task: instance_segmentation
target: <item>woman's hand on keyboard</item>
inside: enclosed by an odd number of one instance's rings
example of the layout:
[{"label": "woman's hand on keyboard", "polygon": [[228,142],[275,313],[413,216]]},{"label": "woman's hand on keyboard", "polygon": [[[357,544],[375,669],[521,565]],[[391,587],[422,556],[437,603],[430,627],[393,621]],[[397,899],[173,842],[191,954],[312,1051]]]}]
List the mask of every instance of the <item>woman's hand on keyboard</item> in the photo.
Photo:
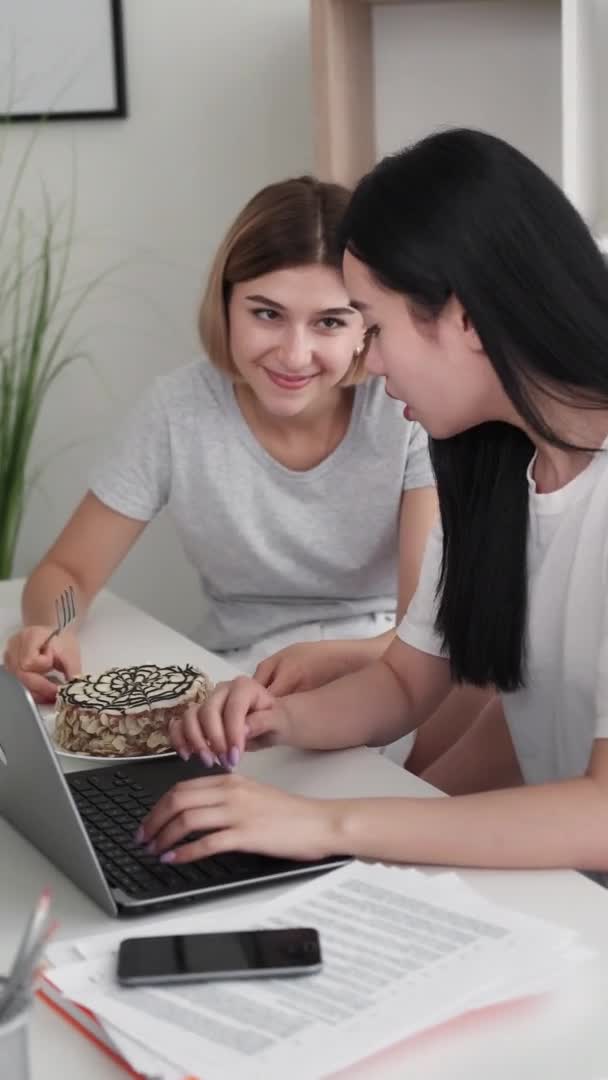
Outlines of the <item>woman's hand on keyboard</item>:
[{"label": "woman's hand on keyboard", "polygon": [[173,746],[185,761],[195,752],[207,767],[211,767],[216,757],[227,769],[237,765],[244,750],[255,750],[286,741],[289,724],[288,708],[255,680],[247,677],[240,677],[232,681],[218,684],[205,705],[191,708],[184,717],[171,721],[169,734]]},{"label": "woman's hand on keyboard", "polygon": [[[162,862],[176,865],[230,851],[253,852],[287,858],[316,859],[335,854],[344,842],[344,836],[340,837],[342,801],[314,799],[291,795],[237,774],[223,775],[183,781],[166,793],[144,819],[136,837],[137,842],[147,845],[146,852],[160,856]],[[205,835],[183,842],[192,833]]]}]

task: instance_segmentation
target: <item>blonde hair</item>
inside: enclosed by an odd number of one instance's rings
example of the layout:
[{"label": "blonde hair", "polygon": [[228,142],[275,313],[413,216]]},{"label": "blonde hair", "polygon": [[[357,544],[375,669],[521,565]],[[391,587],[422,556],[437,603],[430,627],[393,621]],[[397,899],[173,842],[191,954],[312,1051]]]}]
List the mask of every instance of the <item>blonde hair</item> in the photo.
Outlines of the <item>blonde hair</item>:
[{"label": "blonde hair", "polygon": [[[319,265],[332,267],[341,272],[342,256],[339,227],[350,198],[348,190],[340,185],[320,181],[310,176],[302,176],[269,185],[257,193],[240,212],[221,243],[213,261],[199,312],[198,324],[200,339],[210,362],[236,379],[238,374],[230,349],[228,314],[228,306],[232,285],[282,269],[302,266]],[[342,381],[342,385],[359,382],[365,377],[364,366],[365,351],[364,346],[355,352],[352,364]]]}]

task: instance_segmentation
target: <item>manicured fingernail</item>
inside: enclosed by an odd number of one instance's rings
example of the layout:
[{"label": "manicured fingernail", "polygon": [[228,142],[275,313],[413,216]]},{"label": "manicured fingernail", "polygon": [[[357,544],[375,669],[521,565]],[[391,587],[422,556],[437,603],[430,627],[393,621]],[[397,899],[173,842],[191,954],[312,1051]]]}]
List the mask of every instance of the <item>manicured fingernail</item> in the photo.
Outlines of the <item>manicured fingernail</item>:
[{"label": "manicured fingernail", "polygon": [[191,755],[188,751],[184,749],[180,749],[179,752],[180,757],[181,757],[184,762],[188,762],[189,760]]},{"label": "manicured fingernail", "polygon": [[228,758],[230,766],[235,767],[238,765],[240,758],[240,751],[238,747],[232,746],[229,752]]},{"label": "manicured fingernail", "polygon": [[176,857],[176,852],[171,850],[166,852],[161,855],[159,861],[162,863],[170,863],[174,861]]},{"label": "manicured fingernail", "polygon": [[156,853],[156,845],[154,841],[151,841],[147,846],[145,850],[147,855],[148,854],[152,855]]},{"label": "manicured fingernail", "polygon": [[231,765],[227,754],[222,753],[218,755],[219,762],[224,768],[229,770],[231,767]]},{"label": "manicured fingernail", "polygon": [[212,754],[208,751],[204,750],[200,752],[200,761],[204,764],[206,768],[211,769],[214,765],[214,758]]},{"label": "manicured fingernail", "polygon": [[143,826],[140,826],[137,830],[134,837],[135,843],[140,844],[144,842],[145,838],[145,834]]}]

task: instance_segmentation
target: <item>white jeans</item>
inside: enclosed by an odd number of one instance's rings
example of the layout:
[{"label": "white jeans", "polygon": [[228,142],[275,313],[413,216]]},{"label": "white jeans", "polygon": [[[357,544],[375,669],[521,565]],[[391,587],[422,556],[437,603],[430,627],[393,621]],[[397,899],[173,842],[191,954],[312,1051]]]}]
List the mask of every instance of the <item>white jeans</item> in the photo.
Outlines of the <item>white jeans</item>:
[{"label": "white jeans", "polygon": [[[300,642],[314,642],[339,638],[348,639],[363,639],[377,636],[394,627],[394,615],[390,613],[378,613],[370,615],[357,616],[320,623],[309,623],[265,637],[250,647],[227,651],[221,655],[246,674],[253,675],[258,664],[265,659],[281,649]],[[415,738],[415,732],[403,737],[386,747],[378,748],[380,752],[399,764],[404,764],[411,751]]]}]

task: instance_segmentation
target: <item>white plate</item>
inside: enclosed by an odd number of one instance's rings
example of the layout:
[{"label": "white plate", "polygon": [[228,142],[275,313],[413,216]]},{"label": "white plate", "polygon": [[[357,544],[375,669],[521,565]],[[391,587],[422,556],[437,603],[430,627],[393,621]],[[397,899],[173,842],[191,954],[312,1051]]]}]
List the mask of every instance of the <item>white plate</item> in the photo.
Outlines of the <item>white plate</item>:
[{"label": "white plate", "polygon": [[148,761],[175,755],[175,751],[168,750],[158,754],[134,755],[102,755],[69,751],[59,746],[55,741],[54,735],[55,731],[55,712],[53,707],[42,707],[40,711],[42,718],[56,753],[61,756],[87,761],[114,762],[130,763],[142,761]]}]

